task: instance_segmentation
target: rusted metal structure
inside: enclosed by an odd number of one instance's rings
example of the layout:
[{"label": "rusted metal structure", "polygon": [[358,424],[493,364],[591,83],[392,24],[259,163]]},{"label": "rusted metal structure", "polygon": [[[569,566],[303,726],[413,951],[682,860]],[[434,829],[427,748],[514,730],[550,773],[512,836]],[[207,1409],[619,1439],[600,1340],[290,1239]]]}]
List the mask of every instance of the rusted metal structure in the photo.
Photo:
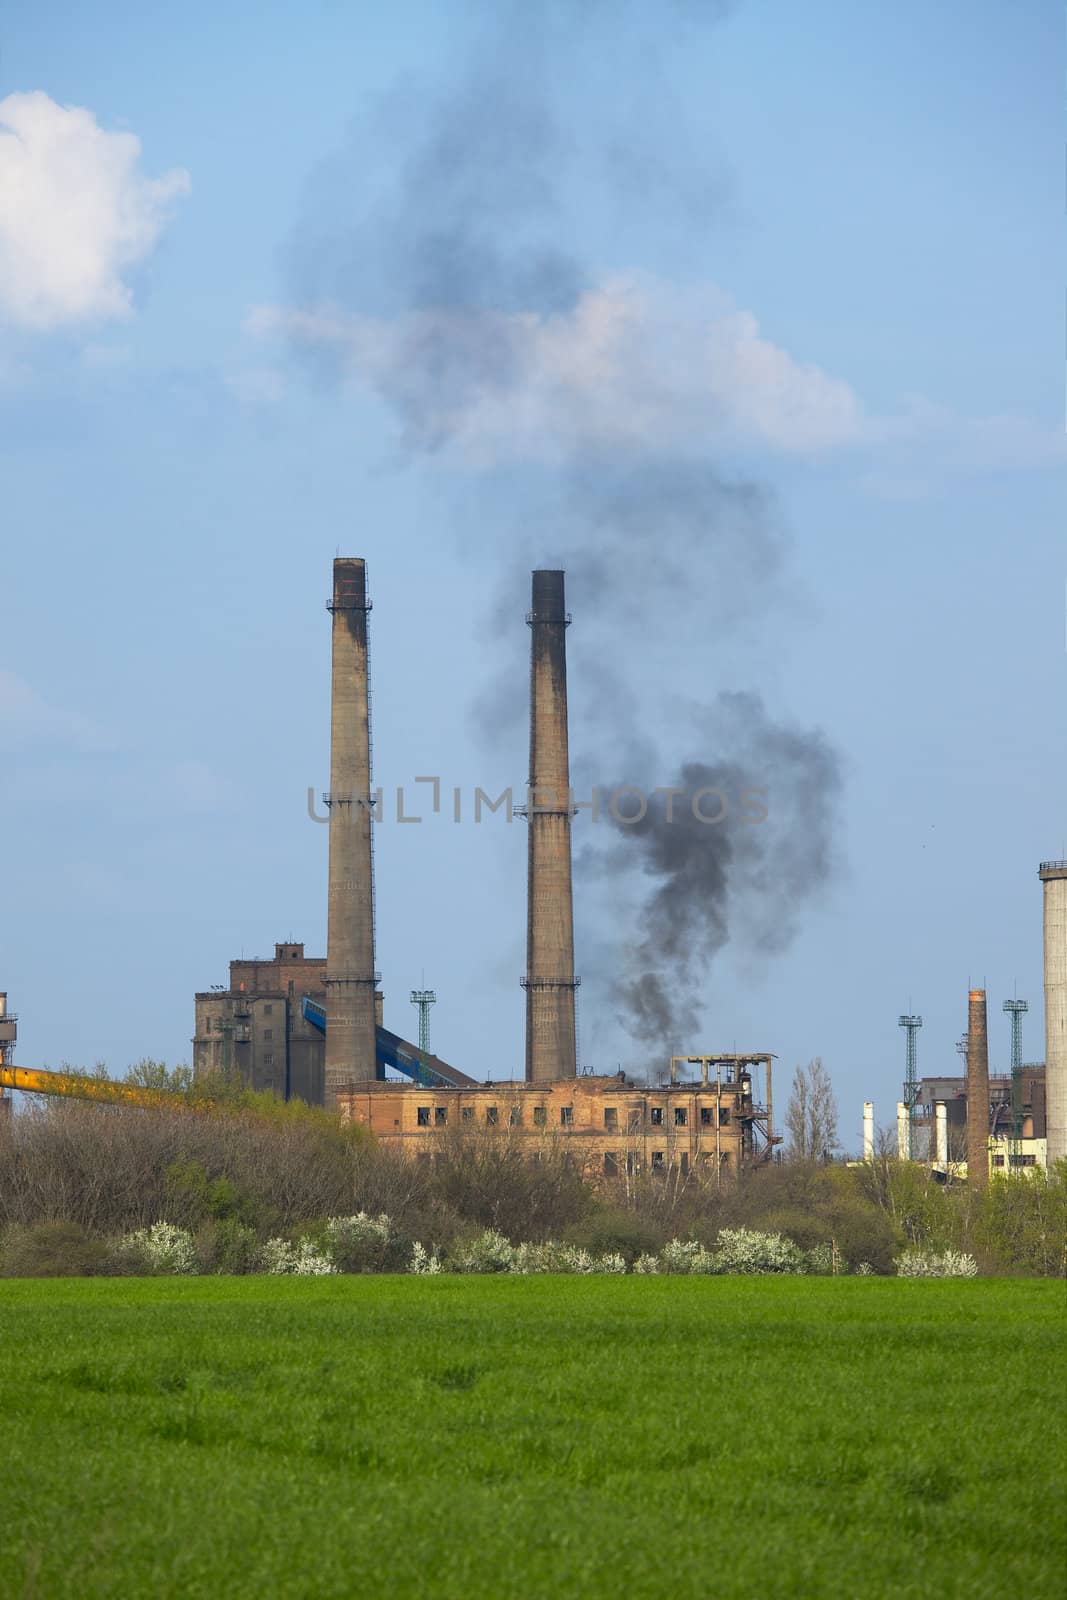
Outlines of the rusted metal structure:
[{"label": "rusted metal structure", "polygon": [[1044,982],[1046,1053],[1045,1083],[1048,1167],[1067,1156],[1067,860],[1043,862],[1038,871],[1044,887]]},{"label": "rusted metal structure", "polygon": [[988,1187],[989,1178],[989,1077],[986,994],[985,989],[971,989],[969,993],[967,1048],[967,1147],[968,1181],[974,1189]]},{"label": "rusted metal structure", "polygon": [[[10,1064],[17,1036],[17,1015],[8,1011],[7,996],[6,992],[0,992],[0,1069]],[[7,1092],[8,1085],[0,1081],[0,1114],[10,1114],[12,1107],[10,1096]]]},{"label": "rusted metal structure", "polygon": [[[776,1145],[782,1143],[782,1136],[773,1132],[772,1053],[728,1054],[671,1056],[669,1077],[671,1087],[686,1087],[685,1079],[679,1077],[678,1067],[699,1066],[701,1070],[700,1084],[702,1089],[714,1088],[717,1103],[721,1104],[724,1091],[734,1107],[740,1132],[738,1159],[744,1164],[757,1164],[771,1159]],[[754,1074],[756,1068],[762,1068],[764,1075],[764,1100],[758,1100]]]},{"label": "rusted metal structure", "polygon": [[368,629],[369,604],[364,560],[338,557],[333,566],[332,621],[332,672],[330,792],[325,796],[329,814],[328,928],[325,985],[330,1024],[325,1049],[325,1102],[334,1105],[339,1087],[349,1082],[371,1080],[376,1077],[374,927]]},{"label": "rusted metal structure", "polygon": [[572,796],[570,788],[565,633],[571,618],[566,614],[564,572],[559,570],[537,570],[532,573],[532,604],[527,620],[531,630],[530,751],[528,799],[527,971],[521,982],[526,991],[526,1081],[539,1083],[574,1077],[577,1071],[575,992],[580,980],[575,977],[571,859]]}]

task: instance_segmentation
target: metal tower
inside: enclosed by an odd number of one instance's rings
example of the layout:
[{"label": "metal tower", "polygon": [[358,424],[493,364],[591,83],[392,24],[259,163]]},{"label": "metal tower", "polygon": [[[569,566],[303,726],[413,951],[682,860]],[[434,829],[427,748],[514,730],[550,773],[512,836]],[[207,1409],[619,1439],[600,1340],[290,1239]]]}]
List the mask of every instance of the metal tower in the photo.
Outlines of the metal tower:
[{"label": "metal tower", "polygon": [[1022,1095],[1022,1017],[1028,1010],[1028,1001],[1014,999],[1003,1002],[1003,1011],[1011,1016],[1011,1074],[1012,1096],[1012,1136],[1011,1140],[1012,1166],[1017,1165],[1021,1150],[1023,1108]]},{"label": "metal tower", "polygon": [[907,1157],[912,1161],[912,1131],[915,1124],[915,1109],[918,1105],[918,1067],[917,1034],[923,1024],[922,1016],[903,1016],[897,1020],[897,1027],[907,1028],[907,1071],[904,1078],[904,1103],[907,1108]]},{"label": "metal tower", "polygon": [[413,990],[410,994],[410,1002],[419,1008],[419,1049],[424,1055],[429,1052],[429,1009],[436,1001],[436,993],[431,990]]}]

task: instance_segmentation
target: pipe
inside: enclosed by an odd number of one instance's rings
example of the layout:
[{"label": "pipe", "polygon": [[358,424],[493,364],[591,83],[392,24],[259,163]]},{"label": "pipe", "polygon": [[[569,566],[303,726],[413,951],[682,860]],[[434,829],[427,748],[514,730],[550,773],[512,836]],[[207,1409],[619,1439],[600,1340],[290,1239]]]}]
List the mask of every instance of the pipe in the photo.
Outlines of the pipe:
[{"label": "pipe", "polygon": [[874,1112],[874,1101],[865,1101],[863,1107],[863,1159],[865,1163],[871,1163],[874,1159],[875,1129]]},{"label": "pipe", "polygon": [[1039,872],[1044,888],[1044,944],[1045,1062],[1047,1164],[1050,1169],[1055,1161],[1067,1157],[1067,861],[1042,862]]},{"label": "pipe", "polygon": [[528,806],[527,971],[522,983],[526,991],[526,1081],[545,1082],[576,1076],[575,989],[571,860],[572,799],[570,790],[565,635],[569,620],[566,612],[563,570],[539,570],[532,572],[532,604],[527,620],[531,630],[530,756]]},{"label": "pipe", "polygon": [[986,991],[972,988],[969,992],[969,1011],[967,1053],[967,1147],[968,1181],[973,1189],[985,1189],[989,1180],[989,1080]]},{"label": "pipe", "polygon": [[897,1126],[898,1160],[910,1160],[910,1120],[907,1105],[903,1102],[897,1102]]},{"label": "pipe", "polygon": [[331,743],[329,810],[329,862],[327,964],[325,980],[328,1023],[325,1047],[325,1095],[327,1106],[335,1103],[338,1090],[347,1083],[376,1078],[375,987],[371,824],[369,695],[366,572],[362,558],[338,558],[333,565]]},{"label": "pipe", "polygon": [[937,1165],[947,1172],[948,1168],[948,1132],[947,1105],[945,1101],[937,1101],[935,1105],[936,1161]]}]

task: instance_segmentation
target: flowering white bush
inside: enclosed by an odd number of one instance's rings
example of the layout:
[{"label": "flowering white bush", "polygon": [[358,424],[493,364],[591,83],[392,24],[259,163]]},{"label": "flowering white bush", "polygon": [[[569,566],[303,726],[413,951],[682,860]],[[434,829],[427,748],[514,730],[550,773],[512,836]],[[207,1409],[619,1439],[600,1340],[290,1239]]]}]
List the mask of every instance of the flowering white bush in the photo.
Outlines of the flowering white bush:
[{"label": "flowering white bush", "polygon": [[856,1269],[856,1275],[865,1276],[875,1275],[875,1269],[869,1261],[862,1261]]},{"label": "flowering white bush", "polygon": [[803,1274],[809,1269],[804,1253],[795,1244],[779,1235],[741,1228],[720,1230],[712,1270],[726,1274],[762,1274],[766,1273]]},{"label": "flowering white bush", "polygon": [[685,1241],[674,1239],[664,1245],[659,1256],[660,1271],[670,1274],[704,1274],[713,1272],[715,1268],[713,1256],[697,1241]]},{"label": "flowering white bush", "polygon": [[413,1274],[428,1275],[440,1274],[442,1270],[442,1264],[437,1255],[430,1252],[420,1242],[414,1241],[408,1270]]},{"label": "flowering white bush", "polygon": [[323,1230],[323,1248],[339,1270],[349,1272],[403,1270],[409,1258],[409,1244],[386,1213],[373,1217],[363,1211],[347,1217],[335,1216],[328,1219]]},{"label": "flowering white bush", "polygon": [[452,1253],[449,1263],[453,1271],[464,1273],[483,1273],[506,1272],[511,1270],[515,1252],[509,1241],[495,1230],[487,1229],[477,1238],[458,1245]]},{"label": "flowering white bush", "polygon": [[162,1274],[181,1275],[196,1275],[200,1270],[193,1234],[180,1227],[161,1221],[147,1228],[130,1233],[121,1242],[120,1249],[127,1254],[140,1257],[151,1270]]},{"label": "flowering white bush", "polygon": [[827,1243],[820,1243],[807,1252],[808,1267],[811,1273],[818,1275],[832,1275],[834,1266],[833,1250],[831,1245]]},{"label": "flowering white bush", "polygon": [[633,1269],[634,1274],[650,1275],[658,1274],[660,1270],[658,1258],[652,1254],[642,1253],[634,1260]]},{"label": "flowering white bush", "polygon": [[972,1255],[950,1249],[940,1252],[916,1249],[905,1251],[895,1262],[898,1277],[919,1278],[972,1278],[977,1276],[977,1262]]},{"label": "flowering white bush", "polygon": [[609,1252],[598,1258],[594,1269],[599,1273],[606,1274],[625,1274],[627,1270],[626,1261],[622,1254],[615,1252]]},{"label": "flowering white bush", "polygon": [[337,1268],[331,1259],[317,1249],[310,1240],[304,1239],[295,1247],[282,1238],[272,1238],[266,1242],[260,1253],[260,1262],[262,1270],[271,1275],[289,1274],[296,1275],[327,1275],[337,1273]]}]

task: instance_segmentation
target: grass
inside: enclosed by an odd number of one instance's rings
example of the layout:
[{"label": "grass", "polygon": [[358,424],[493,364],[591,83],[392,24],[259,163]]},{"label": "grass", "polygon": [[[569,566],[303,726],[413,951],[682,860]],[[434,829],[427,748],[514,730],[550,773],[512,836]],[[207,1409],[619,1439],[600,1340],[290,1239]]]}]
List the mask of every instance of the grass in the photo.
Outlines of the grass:
[{"label": "grass", "polygon": [[630,1278],[363,1278],[324,1279],[72,1280],[0,1283],[1,1595],[21,1600],[278,1597],[626,1597],[946,1597],[1061,1596],[1064,1567],[1063,1284],[1054,1282]]}]

